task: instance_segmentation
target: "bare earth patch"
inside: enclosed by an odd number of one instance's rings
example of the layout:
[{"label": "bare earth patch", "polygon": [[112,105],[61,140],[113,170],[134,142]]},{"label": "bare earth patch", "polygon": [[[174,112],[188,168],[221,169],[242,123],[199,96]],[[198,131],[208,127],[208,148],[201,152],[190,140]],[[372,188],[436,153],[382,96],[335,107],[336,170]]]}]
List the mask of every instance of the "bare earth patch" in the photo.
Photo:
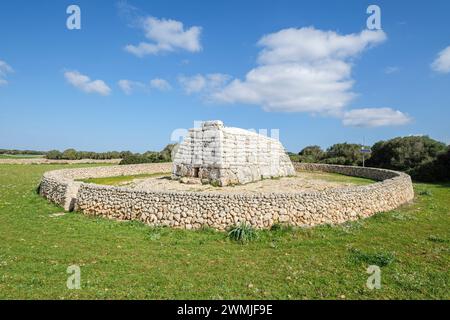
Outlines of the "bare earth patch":
[{"label": "bare earth patch", "polygon": [[169,175],[140,179],[135,179],[127,183],[126,187],[138,190],[155,191],[176,191],[199,192],[232,193],[268,193],[272,192],[277,193],[295,192],[316,191],[321,191],[334,188],[338,188],[371,183],[374,181],[363,179],[325,173],[307,172],[297,172],[295,176],[272,179],[267,179],[243,185],[230,186],[224,187],[215,187],[208,184],[191,184],[181,183],[176,180],[172,180]]}]

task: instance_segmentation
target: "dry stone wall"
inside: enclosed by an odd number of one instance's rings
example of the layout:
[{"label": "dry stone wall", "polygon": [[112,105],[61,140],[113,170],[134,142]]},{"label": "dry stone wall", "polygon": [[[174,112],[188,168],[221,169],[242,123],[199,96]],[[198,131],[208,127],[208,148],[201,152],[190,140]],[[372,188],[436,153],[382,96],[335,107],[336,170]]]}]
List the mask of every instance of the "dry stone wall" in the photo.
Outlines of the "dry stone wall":
[{"label": "dry stone wall", "polygon": [[170,168],[170,164],[144,164],[146,165],[116,166],[100,168],[61,170],[45,173],[41,183],[41,194],[50,200],[68,208],[72,207],[87,214],[122,220],[138,220],[152,226],[165,226],[190,229],[197,229],[203,226],[208,226],[218,230],[224,230],[233,225],[246,223],[258,229],[269,228],[276,223],[284,223],[296,226],[311,226],[328,223],[333,224],[370,216],[379,212],[391,210],[413,199],[414,195],[411,180],[407,174],[383,169],[314,164],[295,164],[297,170],[315,170],[333,172],[379,180],[373,184],[312,192],[244,194],[230,194],[191,192],[161,192],[139,191],[123,187],[105,186],[76,182],[73,179],[157,172],[167,172]]}]

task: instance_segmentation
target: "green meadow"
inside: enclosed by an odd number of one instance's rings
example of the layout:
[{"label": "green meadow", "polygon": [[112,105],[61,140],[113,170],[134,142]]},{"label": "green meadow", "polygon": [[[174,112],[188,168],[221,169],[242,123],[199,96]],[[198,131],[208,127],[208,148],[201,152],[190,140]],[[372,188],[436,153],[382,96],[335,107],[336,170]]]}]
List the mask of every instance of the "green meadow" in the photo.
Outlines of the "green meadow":
[{"label": "green meadow", "polygon": [[[8,165],[0,165],[0,299],[450,299],[450,184],[414,184],[416,196],[414,202],[393,211],[378,214],[370,218],[334,226],[328,225],[312,228],[292,228],[280,226],[269,231],[258,231],[255,240],[245,243],[230,240],[225,233],[207,229],[192,231],[163,228],[152,228],[137,222],[121,222],[75,213],[59,214],[64,211],[41,197],[35,192],[43,172],[54,169],[80,167],[89,165]],[[81,289],[71,290],[66,287],[67,267],[77,264],[81,269]],[[369,290],[366,285],[369,264],[381,267],[381,288]],[[335,178],[346,182],[346,177]]]}]

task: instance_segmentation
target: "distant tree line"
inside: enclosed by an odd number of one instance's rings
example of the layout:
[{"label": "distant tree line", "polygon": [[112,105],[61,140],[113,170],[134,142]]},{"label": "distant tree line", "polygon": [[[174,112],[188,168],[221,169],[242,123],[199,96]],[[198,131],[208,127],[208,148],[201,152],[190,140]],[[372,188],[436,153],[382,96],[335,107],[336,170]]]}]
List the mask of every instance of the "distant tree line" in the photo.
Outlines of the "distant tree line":
[{"label": "distant tree line", "polygon": [[[398,170],[406,172],[412,176],[414,180],[431,182],[436,181],[450,181],[450,146],[426,136],[410,136],[408,137],[399,137],[385,141],[376,142],[371,148],[371,154],[364,154],[366,166]],[[362,166],[363,156],[360,149],[368,147],[360,144],[342,143],[337,143],[325,150],[315,145],[306,147],[297,154],[290,153],[292,161]]]},{"label": "distant tree line", "polygon": [[6,149],[0,149],[0,154],[15,155],[45,155],[46,153],[45,151],[27,150]]},{"label": "distant tree line", "polygon": [[63,151],[55,150],[48,151],[45,155],[47,159],[58,160],[74,160],[89,159],[102,160],[117,159],[121,159],[129,154],[133,154],[129,151],[125,151],[117,152],[118,151],[101,152],[79,151],[72,149],[67,149]]},{"label": "distant tree line", "polygon": [[67,149],[62,152],[57,150],[52,150],[45,153],[46,159],[61,160],[69,160],[92,159],[99,160],[122,159],[120,164],[131,164],[146,163],[167,162],[171,162],[171,153],[175,145],[173,144],[168,144],[163,150],[158,152],[154,151],[148,151],[144,153],[135,153],[128,151],[113,151],[97,153],[99,152],[78,151],[74,149]]},{"label": "distant tree line", "polygon": [[152,151],[148,151],[142,154],[137,153],[135,154],[130,153],[123,157],[120,163],[122,165],[128,164],[149,163],[155,163],[168,162],[172,161],[172,152],[176,146],[176,144],[168,144],[164,149],[158,152]]}]

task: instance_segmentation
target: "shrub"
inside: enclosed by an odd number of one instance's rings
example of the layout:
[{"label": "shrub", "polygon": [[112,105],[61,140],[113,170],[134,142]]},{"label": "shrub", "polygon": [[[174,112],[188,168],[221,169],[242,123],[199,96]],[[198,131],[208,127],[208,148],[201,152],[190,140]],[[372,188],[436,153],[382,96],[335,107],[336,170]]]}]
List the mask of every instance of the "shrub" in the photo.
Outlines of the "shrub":
[{"label": "shrub", "polygon": [[325,155],[324,151],[322,150],[320,146],[314,145],[310,146],[308,146],[302,149],[299,153],[299,161],[302,162],[312,163],[319,162]]},{"label": "shrub", "polygon": [[137,154],[132,154],[126,156],[121,160],[119,164],[121,165],[138,164],[147,163],[151,163],[153,162],[151,158],[143,155]]},{"label": "shrub", "polygon": [[276,223],[271,226],[270,231],[277,232],[291,232],[294,230],[293,226],[288,224],[282,223]]},{"label": "shrub", "polygon": [[291,152],[287,152],[287,153],[289,157],[292,162],[300,162],[301,160],[299,155]]},{"label": "shrub", "polygon": [[242,223],[237,226],[233,227],[228,233],[228,238],[235,241],[243,243],[249,242],[254,240],[258,238],[258,234],[254,228],[244,223]]},{"label": "shrub", "polygon": [[176,144],[168,144],[162,151],[158,152],[152,151],[148,151],[143,154],[134,154],[130,153],[124,156],[121,161],[120,165],[132,164],[147,163],[157,163],[168,162],[172,161],[172,152],[176,146]]},{"label": "shrub", "polygon": [[67,160],[75,160],[79,159],[79,155],[75,149],[66,149],[62,154],[61,158]]},{"label": "shrub", "polygon": [[439,142],[426,136],[412,136],[408,137],[399,137],[386,141],[380,141],[374,144],[371,157],[367,162],[368,166],[378,167],[409,172],[425,164],[433,161],[440,153],[445,151],[446,147],[444,143]]},{"label": "shrub", "polygon": [[46,158],[49,159],[54,159],[58,160],[62,158],[62,153],[60,151],[56,150],[52,150],[48,152],[47,151]]},{"label": "shrub", "polygon": [[325,163],[333,164],[352,165],[358,165],[362,163],[362,158],[361,149],[362,145],[358,144],[340,143],[333,145],[327,149],[325,156]]},{"label": "shrub", "polygon": [[427,182],[450,181],[450,145],[445,152],[440,153],[433,161],[426,162],[416,167],[408,172],[412,177],[415,180]]}]

